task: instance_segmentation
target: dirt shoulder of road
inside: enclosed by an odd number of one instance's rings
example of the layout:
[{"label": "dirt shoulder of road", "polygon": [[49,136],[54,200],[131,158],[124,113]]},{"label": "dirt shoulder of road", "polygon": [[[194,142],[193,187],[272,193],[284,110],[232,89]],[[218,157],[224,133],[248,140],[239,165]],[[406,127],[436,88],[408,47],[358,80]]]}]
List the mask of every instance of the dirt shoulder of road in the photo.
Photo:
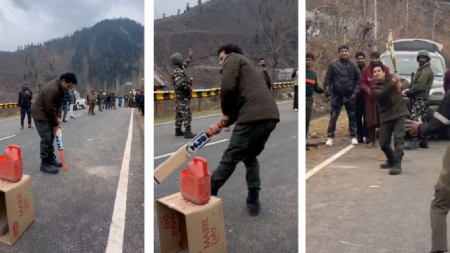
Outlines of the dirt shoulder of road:
[{"label": "dirt shoulder of road", "polygon": [[[327,138],[327,131],[329,120],[329,116],[323,116],[311,122],[310,125],[308,143],[313,143],[314,145],[311,150],[306,151],[306,161],[307,163],[317,159],[321,159],[321,156],[325,155],[327,147],[325,145]],[[346,113],[342,112],[340,115],[336,125],[336,130],[335,135],[334,146],[338,146],[343,142],[349,142],[348,127],[348,118]]]},{"label": "dirt shoulder of road", "polygon": [[144,136],[145,136],[145,119],[143,115],[142,117],[142,115],[137,108],[134,109],[137,119],[138,117],[138,123],[141,130]]}]

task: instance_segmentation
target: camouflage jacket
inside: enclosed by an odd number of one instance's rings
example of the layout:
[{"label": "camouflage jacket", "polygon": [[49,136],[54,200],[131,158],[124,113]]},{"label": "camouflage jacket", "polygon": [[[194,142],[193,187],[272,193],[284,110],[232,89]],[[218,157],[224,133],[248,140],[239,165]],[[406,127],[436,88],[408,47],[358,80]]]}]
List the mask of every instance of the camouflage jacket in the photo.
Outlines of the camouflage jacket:
[{"label": "camouflage jacket", "polygon": [[115,95],[111,95],[110,100],[113,104],[114,103],[116,102],[116,99]]},{"label": "camouflage jacket", "polygon": [[171,74],[171,77],[174,84],[175,91],[179,93],[182,93],[186,95],[191,96],[190,95],[192,88],[190,84],[189,78],[187,76],[185,72],[185,70],[189,65],[191,61],[189,60],[191,59],[188,59],[183,62],[182,67],[178,67],[177,65]]},{"label": "camouflage jacket", "polygon": [[100,94],[99,93],[97,97],[98,101],[103,101],[105,97],[105,95],[101,93]]}]

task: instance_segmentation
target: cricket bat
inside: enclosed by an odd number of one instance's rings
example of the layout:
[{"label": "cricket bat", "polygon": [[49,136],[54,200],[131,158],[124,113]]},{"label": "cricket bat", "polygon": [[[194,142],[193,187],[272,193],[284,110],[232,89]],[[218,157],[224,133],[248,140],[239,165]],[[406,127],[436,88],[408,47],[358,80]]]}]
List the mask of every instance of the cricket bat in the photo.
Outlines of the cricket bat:
[{"label": "cricket bat", "polygon": [[[204,131],[200,133],[189,142],[183,146],[170,157],[163,163],[158,166],[154,171],[154,179],[155,183],[159,185],[165,179],[176,170],[191,157],[191,156],[208,143],[213,135],[214,135],[211,128],[210,130],[206,132]],[[220,124],[217,125],[222,128]]]},{"label": "cricket bat", "polygon": [[56,133],[56,140],[61,157],[62,160],[63,170],[66,171],[66,166],[64,157],[64,153],[63,152],[64,148],[62,138],[62,133],[61,129],[58,129]]}]

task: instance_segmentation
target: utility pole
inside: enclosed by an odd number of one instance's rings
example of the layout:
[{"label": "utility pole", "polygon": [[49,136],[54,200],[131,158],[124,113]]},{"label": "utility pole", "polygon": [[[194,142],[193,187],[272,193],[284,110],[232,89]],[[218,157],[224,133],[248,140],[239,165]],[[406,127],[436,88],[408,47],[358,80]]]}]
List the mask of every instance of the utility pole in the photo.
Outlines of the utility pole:
[{"label": "utility pole", "polygon": [[408,32],[409,16],[409,0],[406,0],[406,15],[405,22],[406,22],[405,24],[406,32]]},{"label": "utility pole", "polygon": [[377,0],[373,0],[374,19],[374,40],[373,45],[374,51],[377,51],[376,40],[377,42],[377,31],[378,27],[377,12]]},{"label": "utility pole", "polygon": [[432,32],[432,36],[431,40],[435,41],[434,40],[435,34],[436,18],[437,11],[435,8],[433,16],[433,25]]}]

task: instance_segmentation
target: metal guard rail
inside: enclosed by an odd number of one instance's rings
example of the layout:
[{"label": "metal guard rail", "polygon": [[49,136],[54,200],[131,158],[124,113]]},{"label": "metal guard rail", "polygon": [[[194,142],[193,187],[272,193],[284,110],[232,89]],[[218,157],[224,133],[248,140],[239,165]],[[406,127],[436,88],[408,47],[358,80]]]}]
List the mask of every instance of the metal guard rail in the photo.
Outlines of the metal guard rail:
[{"label": "metal guard rail", "polygon": [[[18,107],[18,104],[16,103],[2,103],[4,104],[0,104],[0,109],[16,108]],[[35,102],[30,103],[33,105],[34,103]]]},{"label": "metal guard rail", "polygon": [[[193,99],[194,98],[205,98],[212,97],[220,95],[220,88],[212,88],[210,89],[199,89],[193,90],[191,94]],[[174,100],[174,91],[154,91],[154,101]],[[293,82],[281,82],[277,83],[274,83],[273,86],[274,89],[281,89],[294,87]]]}]

